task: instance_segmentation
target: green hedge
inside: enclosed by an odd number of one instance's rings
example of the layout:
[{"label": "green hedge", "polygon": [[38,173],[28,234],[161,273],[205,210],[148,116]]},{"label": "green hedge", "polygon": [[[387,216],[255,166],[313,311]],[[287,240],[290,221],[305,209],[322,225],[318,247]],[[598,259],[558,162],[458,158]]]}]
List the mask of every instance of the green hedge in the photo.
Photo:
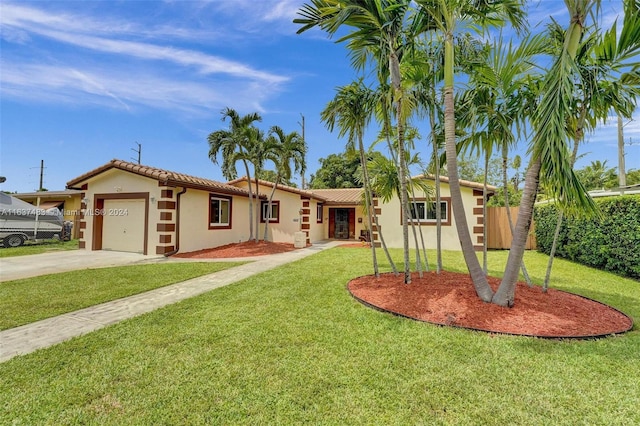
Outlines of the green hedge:
[{"label": "green hedge", "polygon": [[[640,278],[640,196],[634,195],[594,199],[602,214],[602,219],[564,219],[559,236],[556,256],[563,257],[580,263],[589,266],[634,278]],[[556,206],[550,204],[535,207],[536,236],[538,251],[549,254],[557,221],[557,213]]]}]

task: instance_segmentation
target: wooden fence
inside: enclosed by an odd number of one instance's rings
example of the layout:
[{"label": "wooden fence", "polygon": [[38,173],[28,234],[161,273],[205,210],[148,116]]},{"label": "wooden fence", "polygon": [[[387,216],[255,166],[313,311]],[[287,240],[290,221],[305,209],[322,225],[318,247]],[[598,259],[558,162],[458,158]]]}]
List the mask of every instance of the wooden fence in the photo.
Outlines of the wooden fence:
[{"label": "wooden fence", "polygon": [[[509,249],[511,244],[512,238],[508,220],[506,207],[487,207],[487,247],[490,249]],[[527,250],[536,250],[535,229],[535,222],[532,222],[530,232],[525,246]],[[510,207],[510,211],[514,227],[516,222],[519,209],[518,207]]]}]

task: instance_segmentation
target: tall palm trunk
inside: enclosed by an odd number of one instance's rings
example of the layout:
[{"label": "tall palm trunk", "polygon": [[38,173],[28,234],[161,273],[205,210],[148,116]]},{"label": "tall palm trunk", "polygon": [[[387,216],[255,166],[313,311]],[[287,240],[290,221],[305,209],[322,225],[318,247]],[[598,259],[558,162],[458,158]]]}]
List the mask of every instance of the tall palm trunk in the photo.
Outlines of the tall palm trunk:
[{"label": "tall palm trunk", "polygon": [[430,112],[431,129],[433,148],[435,171],[434,170],[435,182],[436,204],[436,273],[440,273],[442,270],[442,251],[441,247],[442,233],[441,197],[440,176],[440,162],[437,138],[435,128],[435,115],[431,107]]},{"label": "tall palm trunk", "polygon": [[483,246],[483,270],[486,276],[488,273],[487,245],[487,225],[487,198],[488,190],[487,186],[489,161],[490,157],[490,152],[487,150],[485,153],[485,158],[483,184]]},{"label": "tall palm trunk", "polygon": [[255,175],[256,195],[256,206],[255,229],[256,229],[255,236],[255,241],[258,242],[259,240],[259,228],[260,220],[262,213],[259,191],[258,171],[254,170]]},{"label": "tall palm trunk", "polygon": [[[424,258],[425,267],[425,271],[430,271],[424,237],[423,233],[422,228],[418,222],[417,226],[420,239],[420,247],[419,249],[417,240],[416,242],[416,246],[417,258],[420,258],[420,250],[421,247]],[[410,187],[412,199],[416,199],[414,187],[411,181],[409,187]]]},{"label": "tall palm trunk", "polygon": [[475,252],[468,226],[461,193],[458,172],[455,136],[455,120],[453,86],[454,59],[453,34],[448,32],[445,39],[445,70],[444,100],[445,108],[444,120],[445,128],[445,147],[453,213],[464,258],[478,296],[484,301],[489,302],[492,298],[493,292],[481,267]]},{"label": "tall palm trunk", "polygon": [[[561,209],[558,213],[557,221],[549,257],[547,268],[543,285],[543,292],[546,292],[549,286],[553,262],[555,257],[559,235],[561,229],[564,213]],[[579,145],[583,135],[583,129],[586,119],[586,108],[583,101],[581,109],[580,116],[578,121],[574,139],[574,144],[571,159],[571,167],[573,168],[576,162]]]},{"label": "tall palm trunk", "polygon": [[[538,157],[530,165],[525,177],[525,183],[517,220],[504,274],[501,285],[493,298],[492,302],[502,306],[513,306],[515,294],[515,290],[520,268],[533,215],[533,209],[535,202],[539,181],[541,162]],[[514,283],[511,285],[504,285],[507,283]]]},{"label": "tall palm trunk", "polygon": [[373,205],[372,196],[365,152],[361,135],[358,142],[361,166],[363,173],[363,178],[365,198],[365,211],[367,224],[370,234],[370,243],[372,255],[372,262],[375,276],[379,278],[379,270],[375,245],[371,237],[373,228],[372,225],[372,215],[374,207]]},{"label": "tall palm trunk", "polygon": [[[418,241],[416,229],[416,220],[413,220],[411,213],[410,208],[407,208],[404,213],[406,215],[410,218],[411,231],[414,241],[415,246],[416,264],[416,269],[421,279],[423,277],[421,256],[419,243]],[[415,197],[413,193],[407,203],[412,203],[415,201]],[[410,183],[408,186],[410,187]]]},{"label": "tall palm trunk", "polygon": [[409,253],[408,217],[406,213],[408,209],[408,196],[406,178],[406,169],[404,143],[404,120],[402,110],[403,95],[401,84],[401,75],[399,61],[396,52],[392,48],[389,60],[389,64],[391,80],[394,91],[394,100],[396,105],[397,125],[398,157],[398,170],[400,185],[400,200],[403,212],[402,219],[403,246],[404,268],[404,284],[411,284],[411,277]]},{"label": "tall palm trunk", "polygon": [[269,197],[267,209],[267,217],[265,221],[264,233],[263,240],[266,241],[268,240],[268,227],[271,217],[272,201],[276,190],[277,184],[277,183],[280,179],[280,175],[278,172],[271,192]]},{"label": "tall palm trunk", "polygon": [[623,118],[620,112],[617,112],[617,117],[618,151],[618,168],[619,176],[618,183],[619,181],[620,194],[624,196],[626,184],[626,176],[624,139],[623,122]]},{"label": "tall palm trunk", "polygon": [[[397,276],[398,272],[397,268],[390,254],[384,238],[382,230],[379,224],[378,218],[375,212],[375,205],[374,207],[374,214],[373,218],[376,225],[376,229],[380,238],[381,244],[384,252],[392,268],[393,273]],[[392,160],[396,164],[393,146],[391,142],[390,131],[391,126],[389,120],[389,114],[385,113],[383,117],[384,117],[384,124],[383,124],[386,141]],[[371,242],[373,245],[373,238],[371,234]],[[387,111],[388,107],[383,109]]]},{"label": "tall palm trunk", "polygon": [[[529,169],[525,178],[525,186],[512,244],[502,280],[498,290],[491,301],[501,306],[513,306],[518,275],[518,271],[523,259],[526,241],[533,216],[533,207],[538,186],[542,160],[534,148]],[[571,17],[569,27],[565,35],[564,46],[555,78],[561,81],[571,73],[564,55],[574,61],[584,26],[584,22],[587,12],[595,2],[595,0],[577,0],[573,3],[566,3],[569,8]],[[565,133],[566,115],[570,112],[561,109],[559,99],[566,95],[561,91],[558,90],[546,93],[541,104],[536,133],[535,139],[538,139],[543,130],[542,126],[548,126],[552,124],[557,136]],[[547,140],[537,140],[538,144],[547,142]],[[554,116],[555,120],[550,119]]]},{"label": "tall palm trunk", "polygon": [[[502,148],[502,153],[503,181],[505,204],[506,211],[510,232],[511,237],[513,237],[514,231],[513,219],[512,219],[509,199],[508,188],[507,164],[508,158],[508,148],[506,143],[503,143]],[[525,265],[524,258],[521,263],[521,269],[526,282],[529,287],[532,287],[532,282]]]},{"label": "tall palm trunk", "polygon": [[[250,232],[249,241],[254,240],[254,234],[253,211],[253,198],[252,185],[249,170],[248,164],[246,160],[243,161],[245,168],[247,179],[248,184],[249,202],[249,224]],[[258,232],[256,229],[256,234]],[[257,195],[256,198],[257,200]]]}]

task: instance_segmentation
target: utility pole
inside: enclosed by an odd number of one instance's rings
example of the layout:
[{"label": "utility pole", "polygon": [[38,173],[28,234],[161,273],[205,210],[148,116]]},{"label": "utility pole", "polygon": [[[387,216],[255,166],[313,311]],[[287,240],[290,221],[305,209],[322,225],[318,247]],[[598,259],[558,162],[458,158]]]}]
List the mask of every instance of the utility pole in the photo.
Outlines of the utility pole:
[{"label": "utility pole", "polygon": [[[133,151],[137,153],[137,163],[140,164],[141,164],[141,144],[137,142],[133,142],[138,145],[138,149],[132,148],[130,149]],[[131,159],[135,160],[134,158]]]},{"label": "utility pole", "polygon": [[44,160],[41,160],[40,170],[39,189],[38,191],[43,191],[43,183],[44,165]]},{"label": "utility pole", "polygon": [[624,188],[626,185],[626,171],[625,162],[624,143],[624,139],[622,117],[620,113],[618,113],[618,120],[617,124],[618,128],[618,167],[619,185],[620,193],[624,195]]},{"label": "utility pole", "polygon": [[[302,120],[301,124],[300,122],[302,129],[302,136],[303,142],[306,147],[305,130],[305,119],[304,114],[300,113]],[[303,170],[301,173],[301,189],[306,189],[305,186],[305,178]],[[306,158],[305,161],[306,163]]]}]

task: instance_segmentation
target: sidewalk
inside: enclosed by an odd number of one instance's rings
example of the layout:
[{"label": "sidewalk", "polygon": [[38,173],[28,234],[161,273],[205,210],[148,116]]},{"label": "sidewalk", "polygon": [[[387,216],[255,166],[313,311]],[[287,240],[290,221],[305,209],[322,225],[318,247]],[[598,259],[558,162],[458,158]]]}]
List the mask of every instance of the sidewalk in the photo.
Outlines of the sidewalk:
[{"label": "sidewalk", "polygon": [[24,355],[99,329],[126,319],[134,317],[177,302],[238,281],[258,273],[295,261],[340,244],[334,241],[315,243],[313,246],[284,253],[266,256],[258,260],[236,267],[132,296],[101,304],[0,332],[0,363],[19,355]]}]

